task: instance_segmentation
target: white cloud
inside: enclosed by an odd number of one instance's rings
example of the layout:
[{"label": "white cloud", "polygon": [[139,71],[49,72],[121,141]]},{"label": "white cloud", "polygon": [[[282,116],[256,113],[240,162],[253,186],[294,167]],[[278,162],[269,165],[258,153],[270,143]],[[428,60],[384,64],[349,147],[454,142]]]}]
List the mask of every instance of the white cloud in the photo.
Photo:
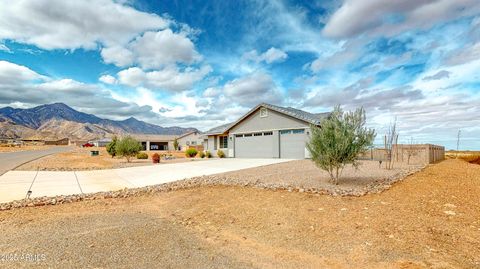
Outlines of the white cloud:
[{"label": "white cloud", "polygon": [[99,78],[99,82],[100,81],[106,84],[115,84],[116,82],[116,78],[110,75],[103,75]]},{"label": "white cloud", "polygon": [[0,39],[11,39],[21,43],[31,44],[44,49],[74,49],[78,48],[95,49],[99,43],[109,46],[126,43],[140,33],[148,30],[163,29],[169,26],[169,21],[157,15],[138,11],[133,8],[111,0],[90,0],[76,1],[54,0],[32,0],[16,1],[0,0]]},{"label": "white cloud", "polygon": [[272,47],[260,55],[259,55],[257,51],[255,50],[250,51],[246,53],[241,57],[244,59],[254,61],[254,62],[259,63],[263,61],[269,64],[276,62],[280,62],[285,60],[288,56],[285,52],[279,49]]},{"label": "white cloud", "polygon": [[45,77],[28,68],[24,66],[15,64],[7,61],[0,61],[0,81],[2,85],[14,85],[40,79],[46,79]]},{"label": "white cloud", "polygon": [[233,103],[237,103],[243,106],[252,106],[262,102],[266,102],[275,104],[279,104],[282,100],[282,94],[277,88],[272,78],[267,74],[260,72],[256,72],[240,78],[232,80],[224,85],[222,91],[225,96]]},{"label": "white cloud", "polygon": [[163,69],[154,71],[144,71],[138,67],[134,67],[118,72],[119,83],[133,87],[143,86],[142,87],[158,89],[164,89],[172,91],[182,91],[191,89],[194,83],[201,80],[212,71],[211,66],[205,65],[198,69],[188,68],[182,71],[177,67],[173,65],[169,65]]},{"label": "white cloud", "polygon": [[134,63],[134,58],[133,53],[129,50],[123,47],[119,46],[112,46],[114,47],[103,48],[101,51],[101,55],[105,63],[110,63],[120,67],[129,66]]},{"label": "white cloud", "polygon": [[346,38],[366,33],[370,35],[380,34],[389,36],[413,29],[426,29],[439,22],[443,22],[465,16],[470,16],[476,13],[480,10],[480,3],[476,0],[441,0],[437,1],[425,0],[411,0],[395,1],[373,0],[346,0],[340,8],[332,15],[323,29],[323,33],[327,36],[331,37]]}]

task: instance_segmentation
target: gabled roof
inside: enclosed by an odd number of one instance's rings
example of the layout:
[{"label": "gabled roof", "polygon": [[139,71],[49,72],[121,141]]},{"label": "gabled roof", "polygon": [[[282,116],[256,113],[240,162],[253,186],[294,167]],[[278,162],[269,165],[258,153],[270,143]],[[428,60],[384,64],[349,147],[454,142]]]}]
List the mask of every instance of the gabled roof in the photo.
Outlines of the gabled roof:
[{"label": "gabled roof", "polygon": [[252,109],[236,121],[234,122],[215,127],[205,132],[204,135],[212,135],[221,134],[225,133],[257,110],[261,107],[265,107],[266,108],[288,116],[292,117],[310,124],[316,125],[320,125],[321,121],[327,118],[331,114],[330,112],[320,113],[311,113],[301,110],[290,107],[283,107],[270,104],[266,103],[261,103]]},{"label": "gabled roof", "polygon": [[176,138],[179,139],[185,137],[191,134],[197,133],[201,135],[202,133],[199,131],[193,131],[189,132],[182,134]]},{"label": "gabled roof", "polygon": [[233,123],[227,123],[213,128],[203,133],[203,135],[213,135],[222,134],[226,132],[230,128]]}]

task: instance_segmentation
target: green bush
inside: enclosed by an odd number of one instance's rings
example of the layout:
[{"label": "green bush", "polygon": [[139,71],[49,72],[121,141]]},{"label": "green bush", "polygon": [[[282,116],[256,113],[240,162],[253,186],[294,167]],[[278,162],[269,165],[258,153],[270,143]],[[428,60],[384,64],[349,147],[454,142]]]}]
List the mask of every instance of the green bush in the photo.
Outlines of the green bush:
[{"label": "green bush", "polygon": [[192,158],[196,156],[198,152],[197,150],[193,148],[188,148],[190,149],[187,149],[185,153],[187,157],[188,157]]},{"label": "green bush", "polygon": [[338,185],[338,180],[346,164],[352,164],[355,168],[359,165],[357,158],[359,154],[366,151],[372,144],[375,137],[375,131],[365,127],[366,121],[365,110],[360,108],[353,112],[345,112],[337,105],[334,110],[328,118],[322,121],[321,128],[315,126],[311,126],[311,136],[310,140],[307,144],[307,148],[311,155],[312,161],[320,168],[329,173],[331,182]]},{"label": "green bush", "polygon": [[218,150],[217,152],[217,156],[220,158],[225,158],[225,154],[222,150]]},{"label": "green bush", "polygon": [[205,157],[207,158],[211,158],[212,156],[211,152],[209,151],[205,151]]},{"label": "green bush", "polygon": [[116,136],[114,137],[113,137],[112,141],[106,145],[106,149],[108,153],[108,154],[112,156],[112,158],[116,156],[116,145],[118,140]]},{"label": "green bush", "polygon": [[142,146],[140,142],[129,136],[127,136],[118,141],[117,141],[115,149],[116,155],[126,158],[127,162],[130,162],[130,159],[134,157],[142,150]]},{"label": "green bush", "polygon": [[199,152],[199,157],[201,158],[205,158],[205,153],[202,151]]},{"label": "green bush", "polygon": [[160,155],[158,153],[154,153],[152,156],[152,162],[155,163],[160,163]]},{"label": "green bush", "polygon": [[143,152],[139,152],[136,157],[138,158],[136,159],[148,159],[148,154]]}]

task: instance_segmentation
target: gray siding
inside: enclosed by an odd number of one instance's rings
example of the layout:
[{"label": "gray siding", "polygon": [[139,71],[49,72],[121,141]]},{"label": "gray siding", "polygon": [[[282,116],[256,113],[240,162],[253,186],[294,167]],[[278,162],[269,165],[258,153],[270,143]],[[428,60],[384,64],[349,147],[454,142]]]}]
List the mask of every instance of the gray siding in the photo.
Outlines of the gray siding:
[{"label": "gray siding", "polygon": [[247,132],[261,131],[274,130],[284,129],[301,128],[307,128],[310,126],[304,122],[280,113],[270,110],[268,110],[268,117],[260,117],[260,109],[253,113],[241,122],[236,126],[230,130],[231,134]]}]

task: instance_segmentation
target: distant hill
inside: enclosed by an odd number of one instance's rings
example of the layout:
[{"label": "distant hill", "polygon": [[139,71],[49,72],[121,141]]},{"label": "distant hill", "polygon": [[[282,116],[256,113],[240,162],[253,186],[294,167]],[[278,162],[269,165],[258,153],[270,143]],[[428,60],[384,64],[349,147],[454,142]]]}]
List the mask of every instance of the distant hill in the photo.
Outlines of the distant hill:
[{"label": "distant hill", "polygon": [[33,136],[40,137],[46,139],[58,139],[67,137],[73,139],[87,140],[106,137],[110,137],[114,135],[137,134],[178,135],[188,132],[196,131],[196,128],[168,127],[163,127],[138,120],[132,117],[122,121],[116,121],[107,119],[103,119],[91,114],[82,113],[62,103],[53,103],[39,106],[27,109],[18,109],[10,107],[0,108],[0,137],[19,138],[27,138]]}]

